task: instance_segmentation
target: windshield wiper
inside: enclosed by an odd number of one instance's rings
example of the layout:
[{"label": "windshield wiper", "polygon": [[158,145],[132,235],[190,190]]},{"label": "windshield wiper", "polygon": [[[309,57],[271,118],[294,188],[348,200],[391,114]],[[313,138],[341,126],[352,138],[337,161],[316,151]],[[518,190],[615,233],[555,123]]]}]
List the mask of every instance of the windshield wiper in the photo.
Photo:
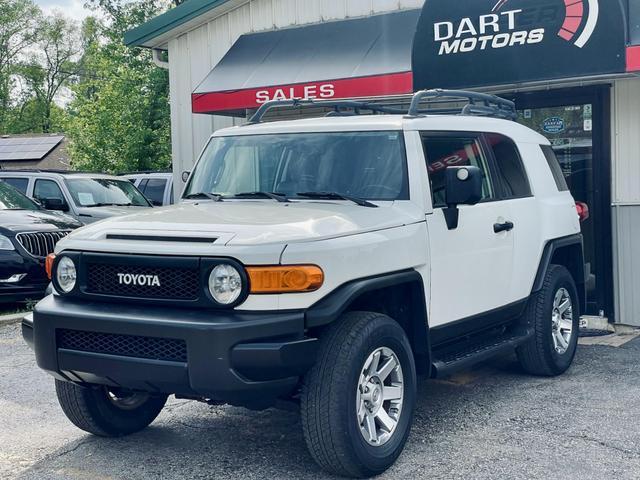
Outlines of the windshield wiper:
[{"label": "windshield wiper", "polygon": [[224,201],[223,195],[210,193],[206,192],[201,192],[199,193],[195,193],[186,195],[184,198],[187,199],[209,199],[215,202],[220,202]]},{"label": "windshield wiper", "polygon": [[350,201],[358,205],[370,208],[378,208],[378,206],[366,200],[361,198],[335,192],[302,192],[297,194],[297,196],[315,199],[326,199],[343,200]]},{"label": "windshield wiper", "polygon": [[281,203],[287,203],[291,201],[286,195],[281,193],[271,192],[255,191],[257,192],[249,192],[241,193],[234,195],[229,198],[237,198],[237,199],[250,197],[261,197],[271,199]]}]

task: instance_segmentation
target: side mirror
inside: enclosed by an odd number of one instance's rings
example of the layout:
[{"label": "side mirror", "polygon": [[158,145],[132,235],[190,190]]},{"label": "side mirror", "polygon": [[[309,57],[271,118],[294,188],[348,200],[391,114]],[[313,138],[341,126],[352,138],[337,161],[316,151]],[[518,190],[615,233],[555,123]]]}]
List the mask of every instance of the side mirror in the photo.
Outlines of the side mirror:
[{"label": "side mirror", "polygon": [[48,210],[57,211],[68,212],[69,208],[67,204],[63,199],[57,198],[40,198],[39,200],[43,207]]},{"label": "side mirror", "polygon": [[183,171],[182,174],[182,180],[185,184],[188,180],[191,172],[189,171]]},{"label": "side mirror", "polygon": [[479,203],[482,198],[482,172],[478,167],[472,166],[465,166],[461,167],[448,167],[446,171],[446,189],[445,191],[447,207],[444,211],[446,221],[449,230],[457,229],[459,221],[459,205],[474,205]]}]

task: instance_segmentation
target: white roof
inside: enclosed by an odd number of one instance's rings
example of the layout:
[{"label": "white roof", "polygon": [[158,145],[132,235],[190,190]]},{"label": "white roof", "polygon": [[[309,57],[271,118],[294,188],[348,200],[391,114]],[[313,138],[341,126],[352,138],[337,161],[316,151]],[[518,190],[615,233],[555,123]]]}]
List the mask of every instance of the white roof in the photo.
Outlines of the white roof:
[{"label": "white roof", "polygon": [[400,115],[356,115],[344,117],[322,117],[262,123],[229,128],[217,131],[213,137],[226,136],[253,135],[280,133],[340,132],[355,131],[413,130],[424,131],[452,131],[498,133],[505,135],[518,142],[524,143],[549,144],[547,139],[533,130],[513,121],[487,117],[455,115],[435,115],[416,117],[411,117]]}]

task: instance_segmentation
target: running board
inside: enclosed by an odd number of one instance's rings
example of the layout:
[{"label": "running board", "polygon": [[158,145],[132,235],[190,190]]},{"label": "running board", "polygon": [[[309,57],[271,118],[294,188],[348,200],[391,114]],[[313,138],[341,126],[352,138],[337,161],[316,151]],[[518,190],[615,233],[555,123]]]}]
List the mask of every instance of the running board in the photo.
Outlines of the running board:
[{"label": "running board", "polygon": [[525,333],[507,333],[498,337],[488,338],[465,345],[463,349],[455,350],[449,349],[445,352],[434,352],[433,371],[434,378],[447,376],[457,371],[494,357],[509,353],[532,337],[533,331]]}]

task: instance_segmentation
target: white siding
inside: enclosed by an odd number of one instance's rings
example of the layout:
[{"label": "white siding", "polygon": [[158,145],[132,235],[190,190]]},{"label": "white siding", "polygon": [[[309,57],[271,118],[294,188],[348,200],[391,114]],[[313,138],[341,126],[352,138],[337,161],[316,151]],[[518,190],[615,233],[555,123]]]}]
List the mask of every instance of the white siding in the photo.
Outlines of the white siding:
[{"label": "white siding", "polygon": [[612,109],[613,128],[612,135],[613,153],[612,184],[613,216],[614,278],[616,297],[616,319],[619,323],[640,326],[640,298],[637,293],[640,285],[640,249],[638,249],[638,239],[640,235],[640,114],[640,79],[616,80],[613,90]]},{"label": "white siding", "polygon": [[613,112],[613,143],[614,147],[613,156],[614,160],[613,171],[613,189],[612,196],[614,204],[623,205],[640,205],[640,114],[640,79],[617,80],[614,85]]},{"label": "white siding", "polygon": [[190,31],[168,41],[170,65],[169,69],[171,101],[172,147],[176,195],[180,195],[182,187],[181,172],[191,169],[206,140],[215,130],[241,123],[242,120],[220,116],[200,115],[191,113],[191,93],[221,59],[240,36],[247,33],[368,15],[396,10],[421,7],[425,0],[252,0],[238,3],[237,7],[196,27]]}]

